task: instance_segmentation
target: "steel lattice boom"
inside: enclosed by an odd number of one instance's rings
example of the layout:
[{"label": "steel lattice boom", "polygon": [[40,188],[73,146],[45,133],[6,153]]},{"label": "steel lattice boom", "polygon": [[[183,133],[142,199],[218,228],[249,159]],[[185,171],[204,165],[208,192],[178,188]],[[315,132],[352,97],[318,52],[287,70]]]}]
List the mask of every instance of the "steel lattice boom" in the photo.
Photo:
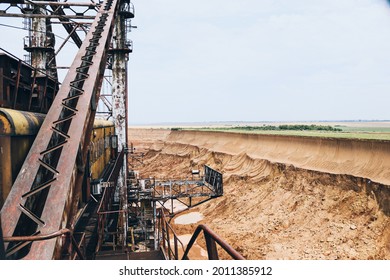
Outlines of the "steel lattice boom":
[{"label": "steel lattice boom", "polygon": [[[118,12],[119,0],[105,0],[102,5],[65,78],[15,182],[1,212],[1,218],[4,236],[22,237],[31,236],[47,235],[62,229],[72,228],[72,218],[78,202],[88,146],[97,103],[101,86],[114,24],[114,20]],[[9,243],[6,249],[7,258],[42,259],[60,258],[64,240],[60,237],[37,242],[25,241]]]}]

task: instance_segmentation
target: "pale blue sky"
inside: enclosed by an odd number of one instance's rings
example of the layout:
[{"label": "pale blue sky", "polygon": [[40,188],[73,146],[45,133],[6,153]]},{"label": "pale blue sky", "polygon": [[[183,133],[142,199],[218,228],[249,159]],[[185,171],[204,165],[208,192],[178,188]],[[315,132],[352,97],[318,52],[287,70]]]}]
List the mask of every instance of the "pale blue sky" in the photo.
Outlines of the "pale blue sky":
[{"label": "pale blue sky", "polygon": [[[175,0],[133,0],[137,15],[132,24],[139,27],[129,34],[134,43],[134,51],[129,60],[129,123],[191,122],[214,121],[266,121],[390,119],[388,106],[390,98],[390,6],[386,0],[243,0],[238,1],[206,0],[191,1]],[[3,38],[0,43],[0,47],[10,50],[18,56],[23,54],[22,38],[27,32],[0,27]],[[14,23],[21,27],[21,19],[0,18],[0,23]],[[69,46],[68,54],[75,50],[75,46]]]},{"label": "pale blue sky", "polygon": [[267,121],[292,120],[385,119],[389,119],[390,83],[390,8],[386,0],[298,0],[294,1],[260,0],[225,1],[219,0],[181,1],[134,0],[136,17],[133,23],[139,27],[130,34],[134,42],[134,51],[130,60],[130,121],[134,123],[172,121]]}]

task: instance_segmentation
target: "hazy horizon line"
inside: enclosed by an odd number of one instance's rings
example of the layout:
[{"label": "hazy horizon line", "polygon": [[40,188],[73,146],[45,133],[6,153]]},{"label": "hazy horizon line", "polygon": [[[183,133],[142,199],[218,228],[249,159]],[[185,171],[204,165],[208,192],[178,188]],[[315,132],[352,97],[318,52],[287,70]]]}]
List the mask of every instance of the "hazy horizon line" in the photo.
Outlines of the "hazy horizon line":
[{"label": "hazy horizon line", "polygon": [[193,121],[185,122],[187,121],[179,122],[181,121],[175,122],[154,122],[136,123],[132,123],[130,122],[128,126],[151,125],[170,125],[191,124],[249,124],[254,123],[252,124],[259,123],[297,123],[320,122],[326,123],[339,122],[344,123],[357,122],[390,122],[390,120],[382,119],[384,120],[370,119],[361,119],[356,120],[305,120],[273,121]]}]

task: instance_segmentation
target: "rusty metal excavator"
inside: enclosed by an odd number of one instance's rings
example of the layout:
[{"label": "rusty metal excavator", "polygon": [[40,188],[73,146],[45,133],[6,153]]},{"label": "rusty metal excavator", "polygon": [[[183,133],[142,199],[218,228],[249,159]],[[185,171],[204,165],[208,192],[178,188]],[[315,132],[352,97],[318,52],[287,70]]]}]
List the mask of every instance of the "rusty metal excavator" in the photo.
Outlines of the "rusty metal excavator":
[{"label": "rusty metal excavator", "polygon": [[[25,49],[29,54],[29,62],[24,62],[4,52],[0,59],[12,60],[16,66],[12,76],[2,79],[6,72],[0,71],[1,94],[4,119],[10,120],[10,126],[19,124],[13,119],[16,110],[25,117],[28,113],[45,116],[25,157],[1,210],[0,258],[41,260],[56,259],[188,259],[189,253],[199,233],[204,232],[209,259],[218,259],[218,248],[223,248],[233,259],[243,259],[240,254],[204,225],[199,227],[187,247],[180,249],[180,243],[168,220],[176,213],[165,206],[167,202],[171,207],[177,200],[189,208],[223,195],[222,174],[206,166],[204,175],[192,180],[175,180],[165,181],[137,178],[135,170],[128,170],[127,125],[127,59],[132,50],[132,42],[126,38],[134,15],[134,5],[128,0],[106,0],[97,3],[93,1],[74,3],[57,1],[1,0],[0,17],[23,17],[29,20],[28,28],[30,35],[25,42]],[[62,83],[58,82],[56,55],[63,46],[56,51],[54,47],[54,36],[50,23],[54,19],[65,28],[68,35],[67,40],[72,39],[79,49]],[[98,107],[101,100],[107,106],[106,117],[113,125],[97,126]],[[101,93],[107,67],[112,73],[112,92],[109,99]],[[92,178],[91,173],[95,172],[91,158],[97,163],[103,155],[106,159],[104,166],[97,170],[99,176]],[[30,85],[22,90],[23,72],[28,64]],[[52,82],[52,99],[48,100],[50,80]],[[76,31],[81,29],[86,33],[83,40]],[[11,93],[8,104],[4,97],[6,91]],[[114,127],[114,133],[106,129]],[[79,20],[91,21],[86,23]]]}]

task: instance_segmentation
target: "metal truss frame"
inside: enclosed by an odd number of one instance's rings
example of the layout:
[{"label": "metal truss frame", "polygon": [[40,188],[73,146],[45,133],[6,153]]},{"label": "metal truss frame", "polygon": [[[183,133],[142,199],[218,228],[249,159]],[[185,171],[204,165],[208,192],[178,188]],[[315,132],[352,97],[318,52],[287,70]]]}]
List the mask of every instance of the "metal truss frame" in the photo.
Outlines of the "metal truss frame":
[{"label": "metal truss frame", "polygon": [[[45,235],[71,226],[80,193],[83,168],[85,164],[95,112],[107,59],[108,47],[112,37],[114,22],[119,4],[119,0],[106,0],[103,4],[84,41],[50,109],[7,199],[1,212],[1,216],[4,236],[24,236]],[[8,243],[6,256],[12,259],[15,253],[17,258],[32,259],[45,259],[60,258],[64,241],[60,238],[54,238],[44,241],[36,242]]]}]

